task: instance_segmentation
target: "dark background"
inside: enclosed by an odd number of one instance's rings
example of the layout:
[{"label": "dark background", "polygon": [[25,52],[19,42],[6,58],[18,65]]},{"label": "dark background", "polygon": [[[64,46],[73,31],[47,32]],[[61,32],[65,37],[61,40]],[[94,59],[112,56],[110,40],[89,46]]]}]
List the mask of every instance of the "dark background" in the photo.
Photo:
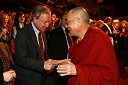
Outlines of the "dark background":
[{"label": "dark background", "polygon": [[[98,4],[97,0],[83,0],[79,0],[79,5],[82,4],[83,6],[84,1],[85,1],[86,4],[87,2],[87,6],[90,11],[91,11],[90,14],[93,18],[102,18],[108,16],[117,17],[121,17],[128,16],[128,0],[103,0],[103,2],[99,3]],[[33,8],[33,7],[37,5],[44,4],[48,1],[46,0],[0,0],[0,10],[5,10],[3,11],[8,12],[8,9],[10,12],[10,10],[14,11],[13,10],[17,11],[15,10],[20,11],[24,11],[25,13],[29,13]],[[54,12],[58,13],[59,14],[63,13],[63,10],[58,9],[48,5],[53,11]],[[72,2],[77,4],[78,0],[71,0]],[[97,10],[93,10],[94,8],[98,8],[98,12]],[[94,6],[91,5],[93,4]]]}]

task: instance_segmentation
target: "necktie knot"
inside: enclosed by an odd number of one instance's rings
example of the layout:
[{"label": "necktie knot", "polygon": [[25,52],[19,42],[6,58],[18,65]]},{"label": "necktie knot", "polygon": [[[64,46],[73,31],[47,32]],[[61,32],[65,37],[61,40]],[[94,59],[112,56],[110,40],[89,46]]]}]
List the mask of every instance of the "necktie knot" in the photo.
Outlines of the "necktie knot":
[{"label": "necktie knot", "polygon": [[38,36],[39,38],[42,34],[40,31],[38,34]]}]

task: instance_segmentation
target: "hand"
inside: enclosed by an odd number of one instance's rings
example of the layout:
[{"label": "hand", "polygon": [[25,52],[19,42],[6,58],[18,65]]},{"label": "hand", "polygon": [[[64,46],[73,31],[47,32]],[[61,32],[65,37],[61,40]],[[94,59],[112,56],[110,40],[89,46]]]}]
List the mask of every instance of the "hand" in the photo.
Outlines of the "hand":
[{"label": "hand", "polygon": [[9,82],[13,80],[15,77],[16,79],[16,75],[15,71],[11,70],[9,71],[7,71],[3,73],[4,81]]},{"label": "hand", "polygon": [[58,64],[57,71],[58,72],[60,76],[64,76],[71,75],[76,75],[77,74],[75,65],[71,62],[70,61],[66,61],[66,63],[59,65]]},{"label": "hand", "polygon": [[71,61],[71,59],[66,59],[62,60],[54,60],[53,59],[52,64],[57,66],[58,65],[67,64],[67,61]]},{"label": "hand", "polygon": [[55,65],[52,64],[53,59],[52,61],[52,59],[48,59],[48,60],[44,62],[44,68],[45,70],[49,70],[53,69]]}]

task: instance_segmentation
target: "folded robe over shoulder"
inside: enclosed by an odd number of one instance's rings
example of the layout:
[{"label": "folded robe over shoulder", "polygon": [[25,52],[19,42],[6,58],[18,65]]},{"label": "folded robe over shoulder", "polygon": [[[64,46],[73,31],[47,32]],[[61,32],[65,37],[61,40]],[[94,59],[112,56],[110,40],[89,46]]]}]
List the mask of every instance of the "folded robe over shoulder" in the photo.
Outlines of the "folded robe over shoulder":
[{"label": "folded robe over shoulder", "polygon": [[118,85],[118,79],[119,75],[118,74],[118,70],[116,58],[115,53],[113,47],[109,38],[106,34],[101,31],[97,29],[92,28],[90,27],[87,31],[83,39],[80,41],[79,42],[75,41],[73,45],[69,50],[69,57],[71,57],[71,61],[75,64],[77,72],[77,74],[76,76],[72,76],[69,78],[68,85]]}]

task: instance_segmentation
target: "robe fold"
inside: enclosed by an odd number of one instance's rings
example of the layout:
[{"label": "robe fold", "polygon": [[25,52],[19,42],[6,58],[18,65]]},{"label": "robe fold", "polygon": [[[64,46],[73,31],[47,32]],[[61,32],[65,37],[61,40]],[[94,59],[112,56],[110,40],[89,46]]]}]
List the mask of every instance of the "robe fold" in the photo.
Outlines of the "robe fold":
[{"label": "robe fold", "polygon": [[87,31],[83,39],[80,41],[79,42],[76,40],[73,45],[69,50],[69,57],[71,57],[72,64],[73,63],[74,63],[76,67],[77,75],[75,76],[71,76],[68,81],[68,85],[118,85],[118,80],[119,76],[118,72],[118,68],[115,54],[114,49],[108,36],[100,30],[99,29],[95,29],[90,27]]}]

